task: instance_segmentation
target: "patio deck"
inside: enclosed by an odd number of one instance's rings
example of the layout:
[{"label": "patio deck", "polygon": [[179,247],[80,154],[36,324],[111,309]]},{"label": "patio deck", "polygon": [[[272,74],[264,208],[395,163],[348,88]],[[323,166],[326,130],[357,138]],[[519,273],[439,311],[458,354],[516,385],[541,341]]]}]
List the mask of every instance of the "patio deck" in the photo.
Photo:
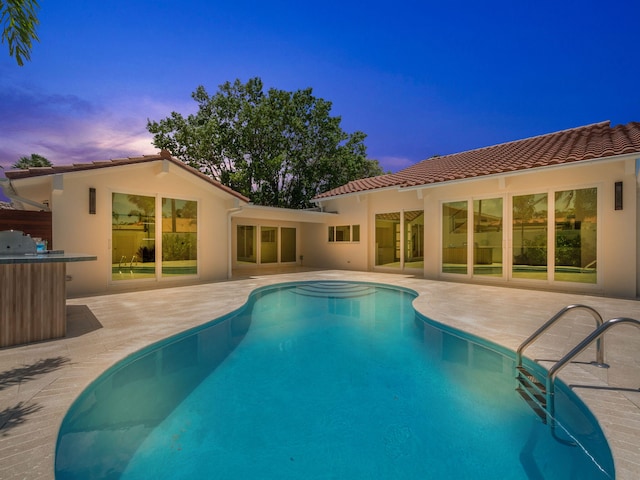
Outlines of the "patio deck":
[{"label": "patio deck", "polygon": [[[421,295],[413,302],[417,310],[436,321],[464,330],[514,350],[533,331],[564,306],[575,303],[587,304],[596,308],[605,320],[620,316],[640,318],[640,301],[426,280],[409,275],[308,269],[261,271],[238,271],[234,279],[223,282],[68,299],[68,336],[63,339],[0,350],[0,479],[54,479],[55,444],[60,423],[74,399],[103,371],[129,354],[153,342],[216,318],[241,306],[255,287],[297,280],[350,280],[386,283],[411,288]],[[585,363],[570,364],[560,373],[560,378],[574,389],[597,417],[607,437],[614,455],[617,480],[640,479],[640,331],[632,326],[619,326],[606,334],[606,360],[612,368],[600,369]],[[593,317],[577,312],[569,315],[525,352],[531,358],[557,360],[593,328]],[[588,361],[595,357],[591,347],[578,358]]]}]

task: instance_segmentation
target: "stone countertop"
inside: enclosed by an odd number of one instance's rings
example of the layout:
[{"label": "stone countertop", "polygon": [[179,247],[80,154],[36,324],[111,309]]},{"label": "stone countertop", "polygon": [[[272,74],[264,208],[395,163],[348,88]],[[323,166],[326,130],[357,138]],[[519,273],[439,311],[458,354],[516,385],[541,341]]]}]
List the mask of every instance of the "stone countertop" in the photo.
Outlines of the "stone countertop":
[{"label": "stone countertop", "polygon": [[7,264],[24,264],[45,263],[68,262],[91,261],[97,260],[97,256],[85,254],[68,253],[66,254],[60,250],[55,250],[32,254],[0,255],[0,265]]}]

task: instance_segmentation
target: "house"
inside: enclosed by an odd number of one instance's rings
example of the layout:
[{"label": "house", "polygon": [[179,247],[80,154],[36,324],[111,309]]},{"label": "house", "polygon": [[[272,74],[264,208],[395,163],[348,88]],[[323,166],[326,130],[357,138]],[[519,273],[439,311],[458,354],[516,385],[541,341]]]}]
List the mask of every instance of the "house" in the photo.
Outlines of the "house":
[{"label": "house", "polygon": [[[231,276],[232,258],[240,258],[237,262],[250,264],[257,257],[262,265],[297,264],[302,222],[321,222],[328,214],[251,206],[247,198],[172,157],[164,150],[160,154],[108,161],[7,171],[4,189],[16,207],[26,211],[49,211],[51,216],[52,241],[47,248],[97,256],[97,261],[84,264],[70,263],[67,268],[67,292],[71,296],[222,280]],[[238,226],[239,240],[232,238],[232,218]],[[256,244],[258,228],[260,232],[261,248]],[[243,214],[244,221],[234,219],[239,213]]]},{"label": "house", "polygon": [[52,210],[53,248],[98,256],[91,265],[70,265],[68,293],[75,295],[230,278],[233,270],[278,265],[300,265],[323,268],[410,273],[434,279],[526,287],[635,298],[640,287],[638,180],[640,161],[640,123],[614,126],[605,122],[425,160],[396,173],[354,181],[315,197],[318,212],[254,206],[248,199],[162,152],[158,155],[83,164],[6,171],[15,204],[27,210]]},{"label": "house", "polygon": [[[460,153],[427,159],[397,173],[354,181],[316,197],[314,202],[324,210],[338,212],[336,223],[306,236],[317,240],[304,248],[324,252],[319,264],[328,267],[418,273],[426,278],[538,288],[635,298],[638,294],[640,272],[638,250],[639,219],[637,185],[640,162],[640,122],[611,127],[609,121]],[[333,232],[342,232],[340,240]]]}]

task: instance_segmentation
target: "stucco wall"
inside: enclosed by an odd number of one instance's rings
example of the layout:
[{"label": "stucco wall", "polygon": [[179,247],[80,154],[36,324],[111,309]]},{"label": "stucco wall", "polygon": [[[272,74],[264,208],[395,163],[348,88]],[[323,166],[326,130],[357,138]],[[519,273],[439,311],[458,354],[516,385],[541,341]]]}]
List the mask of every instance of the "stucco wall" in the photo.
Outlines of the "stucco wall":
[{"label": "stucco wall", "polygon": [[[368,204],[370,197],[366,196],[353,196],[338,200],[330,201],[323,205],[323,210],[332,214],[323,224],[305,226],[304,237],[305,250],[310,252],[306,265],[321,268],[368,271],[370,267],[369,263],[368,246],[370,223],[369,209]],[[328,242],[328,226],[347,226],[360,225],[360,242]]]},{"label": "stucco wall", "polygon": [[[446,183],[400,191],[393,189],[343,196],[320,202],[325,213],[296,211],[244,205],[242,209],[236,209],[238,202],[233,196],[216,188],[204,180],[168,162],[161,161],[69,173],[62,176],[28,178],[15,182],[19,194],[39,202],[48,202],[53,212],[53,247],[71,253],[86,253],[98,256],[97,262],[69,264],[68,292],[71,296],[126,288],[145,288],[162,283],[168,285],[170,280],[163,279],[146,282],[111,281],[111,196],[113,192],[194,200],[198,202],[198,278],[181,278],[172,282],[207,281],[227,278],[231,266],[236,266],[236,225],[246,224],[296,228],[297,263],[312,267],[360,270],[380,270],[400,272],[399,268],[375,267],[375,214],[424,209],[424,268],[420,273],[428,278],[511,284],[534,288],[580,291],[630,298],[636,297],[640,275],[637,242],[639,204],[634,155],[611,160],[586,162],[492,177]],[[504,198],[504,251],[508,260],[511,246],[511,196],[585,188],[598,187],[598,285],[512,279],[508,273],[502,278],[487,278],[441,273],[442,245],[442,203],[447,202],[500,197]],[[360,225],[360,242],[328,242],[328,226]],[[624,209],[614,211],[614,183],[623,181]],[[89,187],[96,188],[96,215],[89,214]],[[553,231],[547,237],[553,243]]]},{"label": "stucco wall", "polygon": [[[381,213],[425,209],[425,243],[424,276],[430,278],[513,284],[528,287],[580,291],[630,298],[635,297],[637,280],[636,267],[638,263],[636,242],[637,228],[637,216],[635,158],[628,157],[619,159],[528,171],[516,174],[440,184],[409,191],[388,190],[340,197],[322,202],[324,210],[338,212],[337,224],[360,221],[362,238],[356,256],[358,269],[384,269],[374,266],[375,234],[375,213]],[[484,278],[441,273],[442,243],[441,237],[442,203],[447,202],[502,196],[505,200],[505,207],[511,206],[511,196],[583,188],[598,187],[598,269],[599,281],[597,285],[511,279]],[[324,241],[315,240],[313,245],[320,265],[325,264],[334,268],[348,268],[349,260],[353,264],[354,252],[343,245],[331,245]],[[624,205],[623,210],[614,210],[614,183],[623,181]],[[511,247],[511,207],[505,210],[505,247]],[[315,227],[314,237],[326,236],[326,225]]]},{"label": "stucco wall", "polygon": [[[162,283],[167,285],[188,281],[207,281],[227,278],[228,241],[227,236],[227,209],[232,207],[232,198],[204,181],[171,165],[168,171],[161,170],[161,162],[155,162],[73,173],[65,175],[63,184],[53,191],[51,202],[53,214],[53,233],[56,248],[72,253],[84,253],[98,256],[96,262],[70,263],[66,272],[71,278],[67,285],[69,296],[131,288],[143,288]],[[114,192],[119,193],[166,197],[198,201],[198,277],[151,280],[121,281],[111,281],[111,252],[112,196]],[[89,214],[89,187],[96,188],[96,214]]]}]

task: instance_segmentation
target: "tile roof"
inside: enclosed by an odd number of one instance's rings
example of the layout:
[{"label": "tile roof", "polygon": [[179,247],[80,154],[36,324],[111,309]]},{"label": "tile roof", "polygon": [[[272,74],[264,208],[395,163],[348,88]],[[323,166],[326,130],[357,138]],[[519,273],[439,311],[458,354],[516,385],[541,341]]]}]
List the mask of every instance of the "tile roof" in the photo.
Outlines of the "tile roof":
[{"label": "tile roof", "polygon": [[216,187],[245,202],[250,202],[248,198],[208,176],[196,169],[171,156],[168,151],[164,150],[157,154],[102,161],[98,161],[86,163],[78,163],[70,165],[54,165],[50,167],[34,167],[26,169],[12,170],[5,171],[5,176],[11,180],[21,179],[42,176],[69,173],[121,166],[130,165],[163,160],[167,160],[181,168],[201,178]]},{"label": "tile roof", "polygon": [[640,152],[640,122],[635,122],[611,127],[609,121],[590,125],[459,153],[429,158],[396,173],[352,181],[344,185],[316,196],[315,199],[320,199],[390,187],[401,188],[433,184],[550,166]]}]

